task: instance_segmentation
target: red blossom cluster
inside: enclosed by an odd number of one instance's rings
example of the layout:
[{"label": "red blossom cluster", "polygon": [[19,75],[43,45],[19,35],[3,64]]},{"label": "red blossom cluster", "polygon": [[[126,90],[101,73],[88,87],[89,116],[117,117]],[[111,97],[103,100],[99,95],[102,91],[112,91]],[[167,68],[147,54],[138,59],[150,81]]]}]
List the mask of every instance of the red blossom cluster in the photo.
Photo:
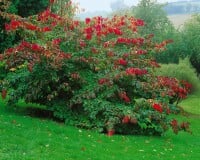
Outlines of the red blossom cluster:
[{"label": "red blossom cluster", "polygon": [[61,38],[57,38],[52,40],[52,45],[56,45],[57,46],[61,43],[62,39]]},{"label": "red blossom cluster", "polygon": [[141,55],[146,54],[148,52],[145,50],[139,49],[141,50],[137,50],[136,53],[136,54]]},{"label": "red blossom cluster", "polygon": [[108,137],[109,136],[113,136],[115,134],[115,130],[113,129],[109,129],[107,132]]},{"label": "red blossom cluster", "polygon": [[[133,17],[128,18],[124,16],[122,17],[118,16],[114,16],[111,20],[107,18],[103,18],[99,16],[98,16],[91,19],[92,18],[86,18],[85,21],[86,26],[83,31],[86,39],[89,40],[91,40],[94,35],[98,37],[99,39],[108,35],[108,34],[112,34],[117,36],[121,36],[124,34],[123,29],[125,26],[129,24],[129,29],[132,29],[135,33],[137,26],[143,26],[144,24],[143,20],[139,19],[136,19]],[[117,43],[124,43],[140,44],[143,43],[143,40],[138,38],[132,40],[127,38],[122,38],[120,42],[120,39],[117,40]],[[130,22],[127,22],[128,21]]]},{"label": "red blossom cluster", "polygon": [[80,40],[79,43],[80,47],[82,48],[86,47],[86,44],[84,40]]},{"label": "red blossom cluster", "polygon": [[132,45],[130,44],[135,45],[142,45],[144,43],[144,39],[142,38],[130,38],[118,37],[116,41],[117,44],[121,44]]},{"label": "red blossom cluster", "polygon": [[20,21],[12,19],[8,25],[6,22],[5,27],[6,32],[7,31],[11,31],[15,30],[23,24],[20,22]]},{"label": "red blossom cluster", "polygon": [[38,16],[38,21],[46,22],[50,20],[53,22],[59,21],[63,19],[58,15],[54,13],[53,14],[49,8],[48,7],[45,11],[41,12]]},{"label": "red blossom cluster", "polygon": [[[45,11],[41,12],[38,16],[38,21],[43,23],[44,26],[46,22],[47,23],[46,25],[48,26],[41,27],[37,26],[37,25],[30,22],[29,21],[22,18],[11,19],[10,23],[6,23],[5,26],[5,30],[8,31],[14,31],[20,28],[23,28],[27,30],[43,32],[47,32],[52,31],[52,30],[58,23],[62,21],[62,18],[58,15],[51,12],[49,8],[48,7]],[[51,24],[49,27],[49,23]]]},{"label": "red blossom cluster", "polygon": [[104,41],[103,47],[105,48],[114,47],[116,43],[113,41],[106,41],[105,43]]},{"label": "red blossom cluster", "polygon": [[157,60],[150,60],[149,64],[153,67],[159,68],[161,66],[155,61]]},{"label": "red blossom cluster", "polygon": [[179,130],[182,130],[187,131],[191,133],[189,129],[189,123],[187,122],[183,122],[179,124],[178,125],[178,121],[175,119],[173,119],[170,124],[172,128],[174,133],[177,134]]},{"label": "red blossom cluster", "polygon": [[127,68],[126,70],[126,74],[129,75],[140,75],[138,76],[143,75],[144,75],[148,73],[146,69],[135,68],[131,67],[132,68]]},{"label": "red blossom cluster", "polygon": [[71,59],[72,55],[70,53],[66,53],[61,51],[59,52],[58,53],[58,57],[64,60],[66,60]]},{"label": "red blossom cluster", "polygon": [[5,99],[7,95],[7,90],[5,89],[3,89],[1,93],[2,99]]},{"label": "red blossom cluster", "polygon": [[156,103],[154,103],[153,106],[153,108],[157,111],[161,113],[163,112],[162,106],[160,104]]},{"label": "red blossom cluster", "polygon": [[125,124],[131,123],[132,124],[137,124],[137,119],[129,116],[127,115],[125,115],[122,120],[122,123]]},{"label": "red blossom cluster", "polygon": [[14,31],[18,29],[19,28],[24,28],[28,30],[35,31],[44,32],[48,32],[52,30],[49,26],[46,26],[41,28],[35,25],[25,21],[19,20],[11,20],[11,21],[8,25],[6,22],[5,26],[5,30],[8,31]]},{"label": "red blossom cluster", "polygon": [[170,124],[172,128],[174,133],[177,134],[179,129],[178,122],[176,119],[173,119]]},{"label": "red blossom cluster", "polygon": [[185,80],[181,80],[180,82],[182,86],[186,89],[187,92],[190,92],[192,87],[192,85],[186,81]]},{"label": "red blossom cluster", "polygon": [[33,51],[36,52],[40,52],[44,50],[45,49],[41,46],[35,43],[32,43],[34,44],[24,41],[22,41],[19,45],[13,48],[10,48],[5,51],[5,53],[9,54],[10,53],[15,52],[19,52],[24,50],[25,49],[29,48]]},{"label": "red blossom cluster", "polygon": [[55,1],[56,0],[49,0],[50,4],[53,4]]},{"label": "red blossom cluster", "polygon": [[189,131],[189,122],[182,122],[180,125],[180,127],[182,130]]},{"label": "red blossom cluster", "polygon": [[92,47],[91,50],[91,52],[96,54],[97,52],[98,54],[98,50],[94,47]]},{"label": "red blossom cluster", "polygon": [[179,81],[175,78],[166,77],[162,76],[158,76],[157,78],[158,82],[161,86],[162,87],[167,87],[168,89],[168,90],[167,94],[172,97],[176,97],[176,96],[182,99],[186,97],[192,86],[188,82],[184,81]]},{"label": "red blossom cluster", "polygon": [[73,73],[69,76],[71,76],[71,78],[75,80],[80,79],[80,77],[79,73]]},{"label": "red blossom cluster", "polygon": [[158,44],[159,43],[155,44],[155,48],[158,50],[164,50],[166,45],[173,42],[173,40],[169,39],[170,40],[166,40]]},{"label": "red blossom cluster", "polygon": [[128,62],[122,58],[121,58],[117,60],[117,64],[124,66],[126,66]]},{"label": "red blossom cluster", "polygon": [[98,80],[98,84],[103,85],[103,84],[107,84],[109,81],[110,80],[106,78],[102,78]]},{"label": "red blossom cluster", "polygon": [[54,58],[55,68],[57,64],[57,66],[59,66],[63,63],[60,62],[65,59],[66,60],[67,58],[67,60],[71,58],[71,54],[67,53],[65,53],[59,49],[53,46],[60,44],[61,39],[56,39],[52,41],[52,46],[48,46],[53,48],[46,48],[35,43],[31,43],[24,41],[21,42],[18,46],[11,48],[7,49],[5,52],[5,54],[3,54],[1,59],[6,61],[7,67],[10,68],[14,68],[25,63],[25,61],[29,63],[28,64],[27,67],[30,72],[32,71],[33,67],[36,62],[40,62],[41,57],[52,58]]},{"label": "red blossom cluster", "polygon": [[119,94],[120,100],[121,98],[124,102],[128,103],[131,102],[130,98],[128,97],[126,92],[123,91],[119,93]]},{"label": "red blossom cluster", "polygon": [[92,21],[91,20],[90,18],[86,18],[85,21],[86,24],[88,24]]},{"label": "red blossom cluster", "polygon": [[122,123],[126,124],[129,123],[130,119],[130,116],[124,116],[122,120]]},{"label": "red blossom cluster", "polygon": [[0,61],[4,60],[3,59],[3,54],[0,54]]}]

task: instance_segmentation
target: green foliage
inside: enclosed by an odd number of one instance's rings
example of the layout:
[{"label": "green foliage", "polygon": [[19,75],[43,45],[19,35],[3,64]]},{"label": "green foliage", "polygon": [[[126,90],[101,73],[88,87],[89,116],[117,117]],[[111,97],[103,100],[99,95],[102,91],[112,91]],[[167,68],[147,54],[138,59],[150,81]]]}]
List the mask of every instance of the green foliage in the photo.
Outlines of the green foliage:
[{"label": "green foliage", "polygon": [[156,74],[159,75],[171,77],[175,77],[180,80],[185,80],[192,84],[192,91],[195,92],[199,90],[200,90],[200,86],[199,81],[200,81],[196,74],[195,70],[191,65],[188,58],[183,59],[185,60],[179,60],[179,64],[163,64],[162,63],[161,68],[156,69]]}]

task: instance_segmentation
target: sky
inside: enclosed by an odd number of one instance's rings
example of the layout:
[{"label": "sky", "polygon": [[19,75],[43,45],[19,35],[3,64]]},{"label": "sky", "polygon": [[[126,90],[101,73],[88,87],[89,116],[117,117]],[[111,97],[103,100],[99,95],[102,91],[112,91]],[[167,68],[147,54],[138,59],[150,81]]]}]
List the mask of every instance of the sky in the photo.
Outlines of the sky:
[{"label": "sky", "polygon": [[[73,2],[78,3],[79,3],[80,8],[85,9],[85,12],[104,11],[111,11],[110,4],[111,3],[117,0],[72,0]],[[125,4],[127,4],[129,6],[135,5],[137,4],[139,0],[124,0]],[[158,0],[158,2],[164,3],[169,2],[174,2],[179,0]]]}]

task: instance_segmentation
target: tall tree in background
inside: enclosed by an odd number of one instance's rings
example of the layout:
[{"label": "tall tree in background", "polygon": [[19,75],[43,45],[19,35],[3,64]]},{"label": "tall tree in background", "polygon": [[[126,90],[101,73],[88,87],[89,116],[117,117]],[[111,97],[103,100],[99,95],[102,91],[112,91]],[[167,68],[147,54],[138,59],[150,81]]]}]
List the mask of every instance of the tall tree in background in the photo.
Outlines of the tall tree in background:
[{"label": "tall tree in background", "polygon": [[113,12],[114,11],[115,11],[127,8],[128,7],[125,3],[124,0],[117,0],[115,1],[110,4],[110,6]]},{"label": "tall tree in background", "polygon": [[46,9],[49,4],[49,0],[12,0],[13,5],[16,6],[17,10],[17,14],[23,17],[28,17],[26,16],[34,15]]},{"label": "tall tree in background", "polygon": [[[146,27],[142,28],[142,33],[147,35],[150,34],[154,34],[154,40],[157,41],[161,41],[165,39],[174,39],[174,44],[173,44],[167,48],[169,49],[164,53],[157,55],[155,55],[158,62],[168,63],[171,62],[178,62],[179,57],[179,53],[174,53],[177,51],[175,50],[174,49],[176,44],[179,40],[179,35],[178,37],[177,32],[175,29],[173,25],[168,18],[166,13],[163,9],[163,6],[165,5],[157,3],[157,0],[141,0],[138,5],[134,8],[133,9],[133,13],[136,18],[144,19]],[[173,48],[173,52],[172,50]]]},{"label": "tall tree in background", "polygon": [[186,23],[185,24],[182,32],[183,34],[183,45],[184,47],[182,52],[186,54],[183,56],[187,56],[190,57],[190,61],[193,66],[196,70],[199,75],[200,75],[200,14],[196,14]]},{"label": "tall tree in background", "polygon": [[[163,6],[162,4],[158,4],[156,0],[141,0],[137,7],[133,10],[133,12],[136,17],[144,20],[146,25],[145,29],[141,30],[146,34],[150,34],[154,33],[157,39],[158,38],[160,40],[164,38],[163,36],[166,36],[168,35],[168,33],[173,31],[174,29],[173,25],[172,24],[167,17],[167,15],[165,11],[163,10]],[[160,36],[161,34],[162,36]]]}]

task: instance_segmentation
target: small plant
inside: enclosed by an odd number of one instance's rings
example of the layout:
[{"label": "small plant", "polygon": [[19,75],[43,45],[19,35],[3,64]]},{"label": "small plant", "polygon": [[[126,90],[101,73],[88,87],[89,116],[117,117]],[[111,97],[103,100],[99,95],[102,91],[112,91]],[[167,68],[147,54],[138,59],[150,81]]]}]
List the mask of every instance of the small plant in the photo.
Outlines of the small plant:
[{"label": "small plant", "polygon": [[[7,73],[2,82],[7,83],[8,99],[9,104],[15,104],[18,100],[23,99],[27,102],[36,103],[46,105],[48,109],[53,111],[55,116],[63,120],[67,123],[83,128],[96,129],[102,132],[107,132],[109,136],[115,133],[128,134],[162,135],[171,125],[171,121],[168,115],[172,112],[177,110],[176,105],[180,99],[185,98],[190,89],[190,85],[186,82],[180,81],[174,78],[162,77],[157,77],[154,73],[154,69],[159,66],[152,56],[156,52],[162,51],[171,40],[166,40],[156,44],[152,40],[152,35],[142,36],[138,33],[138,28],[144,26],[144,21],[133,17],[123,16],[115,16],[110,19],[100,17],[86,18],[85,22],[73,20],[71,17],[60,17],[48,9],[42,13],[25,21],[20,16],[14,16],[10,23],[6,25],[8,31],[24,30],[24,35],[34,35],[34,37],[27,37],[16,47],[7,49],[1,58]],[[185,125],[185,128],[179,126],[178,130],[188,130],[189,125]]]}]

